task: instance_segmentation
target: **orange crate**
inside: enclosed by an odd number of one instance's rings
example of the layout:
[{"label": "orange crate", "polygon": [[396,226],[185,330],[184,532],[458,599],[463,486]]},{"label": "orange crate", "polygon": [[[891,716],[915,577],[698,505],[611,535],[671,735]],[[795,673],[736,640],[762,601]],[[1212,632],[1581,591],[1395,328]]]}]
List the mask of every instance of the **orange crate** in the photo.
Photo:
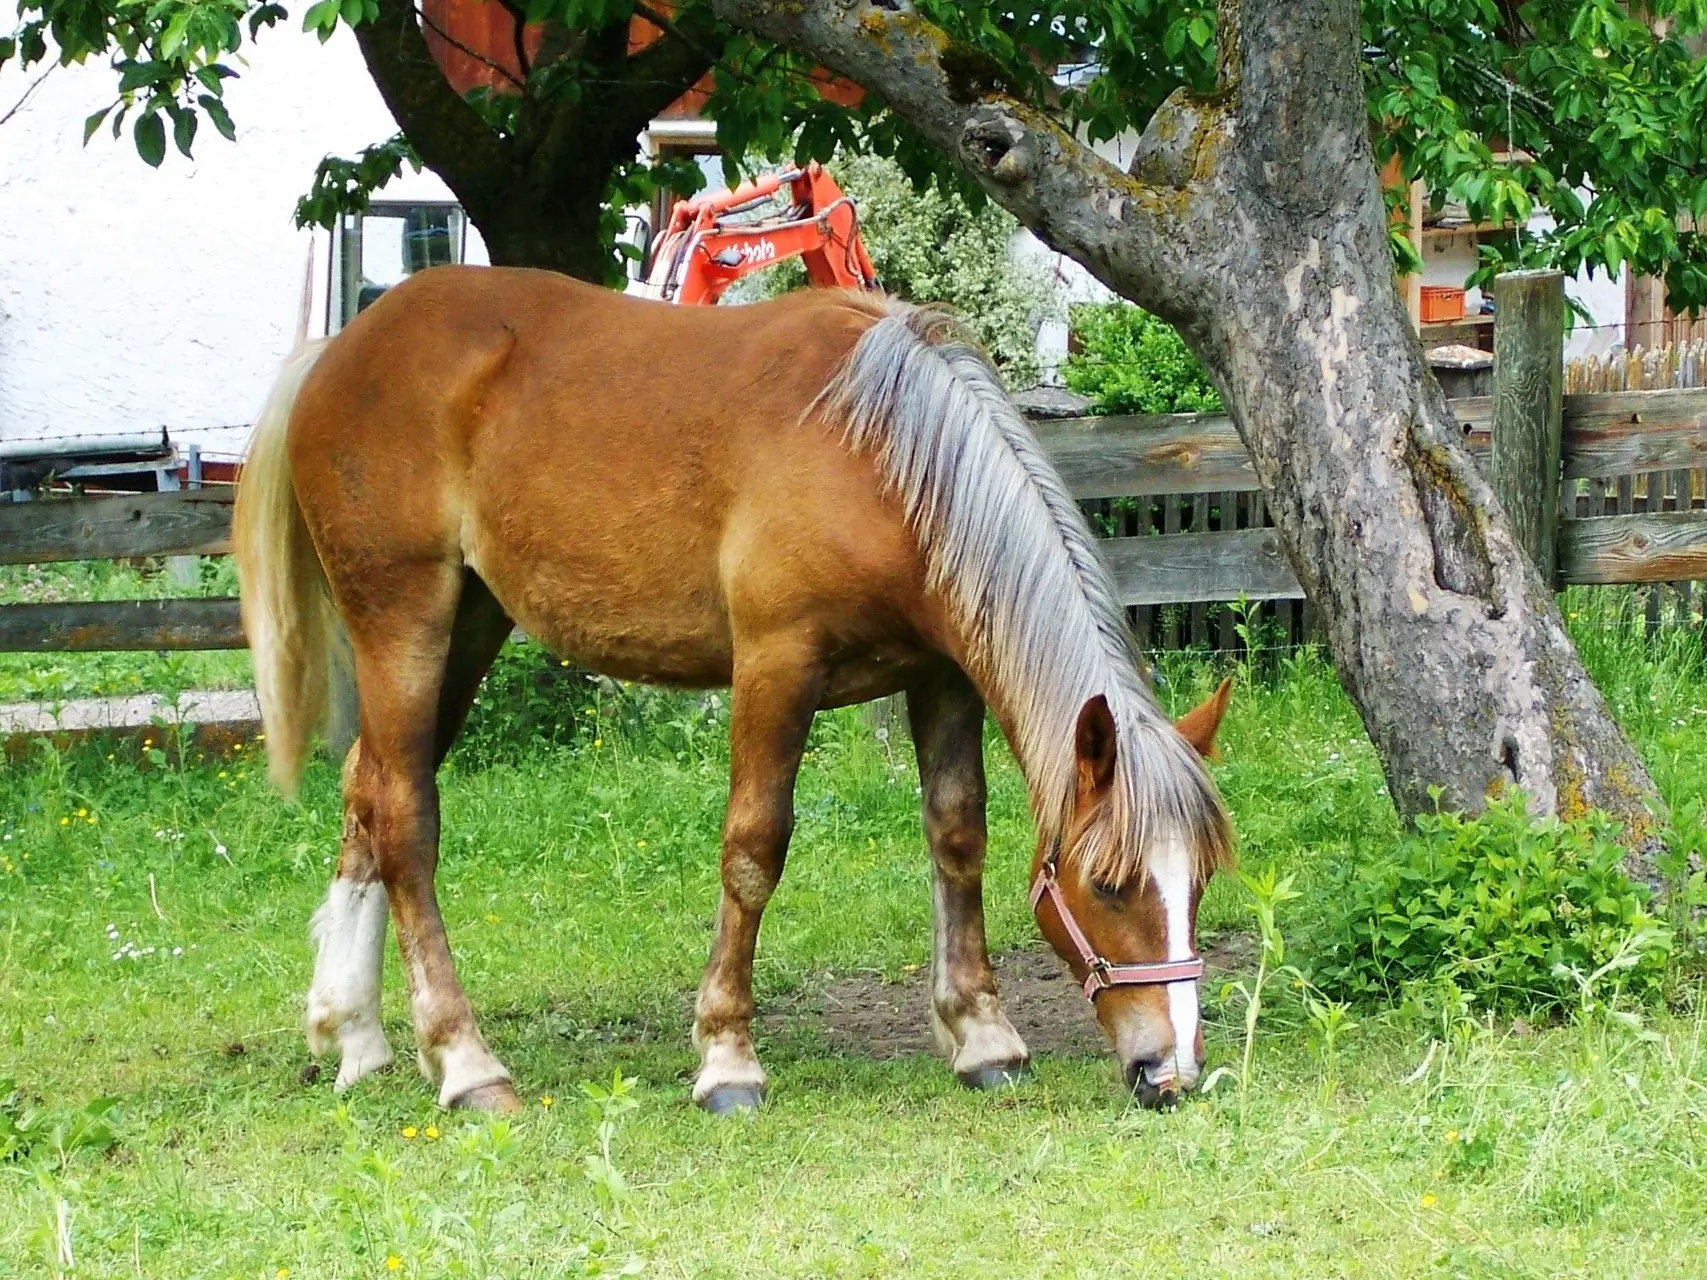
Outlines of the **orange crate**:
[{"label": "orange crate", "polygon": [[1465,288],[1452,286],[1420,286],[1420,310],[1422,323],[1450,322],[1462,319],[1464,315]]}]

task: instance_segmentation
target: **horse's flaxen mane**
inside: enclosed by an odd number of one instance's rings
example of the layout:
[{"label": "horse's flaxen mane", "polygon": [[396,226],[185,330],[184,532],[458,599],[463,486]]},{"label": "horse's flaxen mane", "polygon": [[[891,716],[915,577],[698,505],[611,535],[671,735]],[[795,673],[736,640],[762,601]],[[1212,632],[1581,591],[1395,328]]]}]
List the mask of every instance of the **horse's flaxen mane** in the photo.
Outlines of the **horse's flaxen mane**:
[{"label": "horse's flaxen mane", "polygon": [[849,446],[877,457],[920,544],[932,588],[944,594],[968,641],[975,673],[1000,700],[1012,721],[1040,835],[1051,843],[1062,840],[1072,815],[1076,784],[1075,733],[1081,707],[1098,692],[1105,696],[1116,725],[1116,769],[1109,803],[1064,857],[1115,888],[1144,873],[1143,851],[1171,835],[1185,840],[1202,878],[1229,858],[1230,833],[1223,805],[1197,754],[1172,727],[1141,677],[1139,655],[1115,588],[1084,517],[982,354],[940,313],[892,301],[859,341],[810,411],[843,425]]}]

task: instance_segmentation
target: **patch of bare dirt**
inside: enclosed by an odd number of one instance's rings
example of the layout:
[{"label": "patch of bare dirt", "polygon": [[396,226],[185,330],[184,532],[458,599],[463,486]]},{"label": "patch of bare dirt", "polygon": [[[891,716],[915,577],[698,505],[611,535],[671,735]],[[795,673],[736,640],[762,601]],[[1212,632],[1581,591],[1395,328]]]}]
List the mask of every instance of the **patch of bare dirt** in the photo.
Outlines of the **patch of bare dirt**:
[{"label": "patch of bare dirt", "polygon": [[[892,983],[870,973],[835,977],[819,989],[799,992],[760,1007],[756,1020],[762,1034],[817,1033],[836,1051],[880,1060],[936,1052],[929,1022],[929,971],[923,967]],[[1028,950],[1001,954],[992,958],[1004,1010],[1032,1052],[1091,1056],[1105,1051],[1106,1045],[1090,1004],[1053,952]],[[1216,982],[1255,963],[1253,939],[1229,934],[1204,948],[1209,982]]]}]

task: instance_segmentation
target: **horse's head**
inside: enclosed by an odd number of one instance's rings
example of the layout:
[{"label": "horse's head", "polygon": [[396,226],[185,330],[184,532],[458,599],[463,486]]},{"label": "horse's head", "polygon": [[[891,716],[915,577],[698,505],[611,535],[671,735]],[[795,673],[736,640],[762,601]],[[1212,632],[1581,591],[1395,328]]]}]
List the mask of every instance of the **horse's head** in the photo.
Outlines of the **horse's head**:
[{"label": "horse's head", "polygon": [[1208,757],[1229,696],[1230,680],[1173,727],[1195,752],[1173,752],[1172,767],[1197,773],[1182,784],[1189,795],[1161,811],[1138,812],[1116,794],[1121,752],[1135,748],[1121,742],[1108,702],[1098,694],[1079,712],[1075,744],[1076,775],[1071,817],[1059,841],[1041,841],[1034,865],[1032,900],[1041,931],[1086,989],[1130,1086],[1146,1106],[1165,1106],[1197,1084],[1204,1056],[1196,980],[1202,972],[1195,945],[1195,921],[1200,898],[1214,869],[1230,852],[1225,813],[1197,757]]}]

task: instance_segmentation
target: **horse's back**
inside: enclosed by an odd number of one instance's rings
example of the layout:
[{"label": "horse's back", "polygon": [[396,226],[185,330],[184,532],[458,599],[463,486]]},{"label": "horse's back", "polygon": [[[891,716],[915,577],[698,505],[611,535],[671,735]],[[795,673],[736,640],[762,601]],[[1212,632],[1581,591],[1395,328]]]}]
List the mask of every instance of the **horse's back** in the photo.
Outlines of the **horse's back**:
[{"label": "horse's back", "polygon": [[870,467],[801,417],[878,313],[873,302],[848,295],[810,292],[743,308],[680,308],[631,299],[544,271],[445,267],[421,274],[383,296],[331,345],[303,391],[292,425],[292,454],[300,488],[316,495],[309,519],[340,546],[370,546],[377,536],[399,557],[457,559],[475,569],[522,627],[596,667],[629,677],[700,683],[726,682],[735,632],[787,626],[792,615],[822,616],[824,600],[871,593],[848,576],[892,574],[901,548],[899,523],[882,498]]}]

